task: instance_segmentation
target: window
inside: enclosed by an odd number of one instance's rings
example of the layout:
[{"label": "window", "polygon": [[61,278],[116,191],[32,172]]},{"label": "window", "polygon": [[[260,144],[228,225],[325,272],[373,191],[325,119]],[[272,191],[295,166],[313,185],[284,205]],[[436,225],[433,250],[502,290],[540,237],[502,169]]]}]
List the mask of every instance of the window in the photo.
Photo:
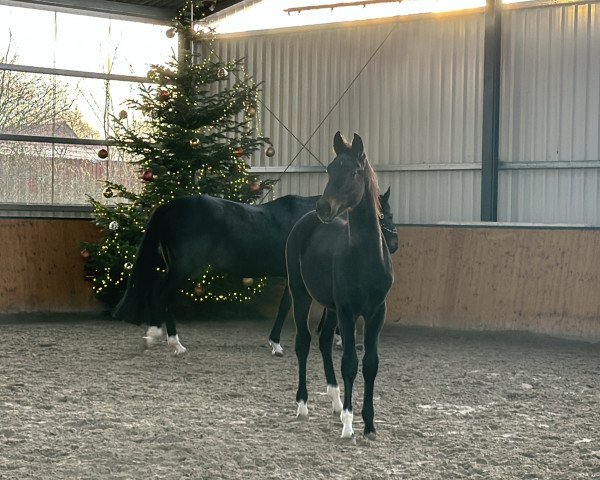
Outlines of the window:
[{"label": "window", "polygon": [[[168,61],[176,50],[178,40],[165,37],[167,26],[49,11],[0,5],[0,208],[17,204],[34,206],[55,205],[67,210],[69,205],[87,205],[87,194],[101,199],[102,180],[108,179],[127,184],[136,183],[134,167],[129,160],[107,145],[111,132],[111,119],[122,111],[127,112],[127,122],[139,121],[138,112],[128,110],[126,100],[137,98],[140,84],[145,81],[150,65]],[[110,156],[101,159],[98,154],[101,149],[108,149]]]}]

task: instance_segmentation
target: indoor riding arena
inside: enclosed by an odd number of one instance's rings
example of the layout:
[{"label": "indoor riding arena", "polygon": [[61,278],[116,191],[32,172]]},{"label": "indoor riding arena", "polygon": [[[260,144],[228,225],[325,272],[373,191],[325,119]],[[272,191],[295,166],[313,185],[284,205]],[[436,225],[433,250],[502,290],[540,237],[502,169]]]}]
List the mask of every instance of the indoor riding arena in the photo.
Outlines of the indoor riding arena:
[{"label": "indoor riding arena", "polygon": [[309,0],[125,0],[73,1],[0,0],[0,374],[0,479],[524,479],[600,479],[600,7],[596,1],[492,0],[371,0],[332,2]]}]

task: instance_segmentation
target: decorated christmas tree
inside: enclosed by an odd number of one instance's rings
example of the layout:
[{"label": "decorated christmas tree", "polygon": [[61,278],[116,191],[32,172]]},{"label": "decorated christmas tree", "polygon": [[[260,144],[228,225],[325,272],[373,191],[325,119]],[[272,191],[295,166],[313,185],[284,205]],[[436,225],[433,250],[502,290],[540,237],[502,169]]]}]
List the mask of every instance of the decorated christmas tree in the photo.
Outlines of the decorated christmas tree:
[{"label": "decorated christmas tree", "polygon": [[[167,33],[168,38],[179,34],[179,52],[165,65],[153,65],[148,74],[149,83],[141,85],[139,99],[128,101],[128,108],[142,114],[147,120],[142,124],[130,121],[131,115],[124,109],[114,120],[114,146],[98,151],[99,157],[131,158],[136,165],[138,181],[131,187],[106,180],[102,199],[90,198],[95,220],[102,232],[100,242],[83,244],[82,257],[86,260],[85,271],[97,295],[109,305],[114,305],[122,295],[148,220],[156,207],[181,196],[206,194],[249,204],[262,199],[271,182],[261,181],[249,172],[249,158],[257,151],[270,157],[275,153],[267,138],[262,137],[257,124],[258,85],[245,74],[242,60],[222,61],[214,51],[214,34],[200,20],[204,2],[190,2],[182,10]],[[210,270],[209,265],[199,278],[190,280],[186,295],[198,301],[247,301],[261,289],[264,279],[241,279]]]}]

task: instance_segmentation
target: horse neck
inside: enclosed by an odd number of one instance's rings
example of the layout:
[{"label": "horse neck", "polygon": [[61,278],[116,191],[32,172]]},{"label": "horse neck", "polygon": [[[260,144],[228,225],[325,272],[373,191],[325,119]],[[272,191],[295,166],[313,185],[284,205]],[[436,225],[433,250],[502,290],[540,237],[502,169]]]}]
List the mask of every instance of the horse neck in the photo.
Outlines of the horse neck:
[{"label": "horse neck", "polygon": [[360,203],[349,212],[348,219],[351,243],[365,249],[371,250],[378,256],[383,256],[382,234],[379,221],[378,212],[372,198],[371,192],[366,190]]}]

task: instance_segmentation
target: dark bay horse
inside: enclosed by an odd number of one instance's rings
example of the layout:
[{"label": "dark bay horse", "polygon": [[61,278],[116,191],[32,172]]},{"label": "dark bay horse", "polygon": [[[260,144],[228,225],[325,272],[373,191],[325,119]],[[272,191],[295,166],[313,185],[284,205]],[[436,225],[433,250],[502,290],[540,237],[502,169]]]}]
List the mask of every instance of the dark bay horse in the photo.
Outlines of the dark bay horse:
[{"label": "dark bay horse", "polygon": [[[148,223],[125,293],[113,313],[115,317],[138,324],[145,323],[149,326],[144,340],[147,348],[159,341],[163,334],[161,326],[164,319],[167,330],[167,344],[177,354],[186,352],[186,348],[180,343],[173,317],[167,313],[168,306],[187,279],[198,275],[209,264],[217,271],[235,274],[245,277],[286,276],[285,261],[285,243],[290,230],[299,218],[309,211],[314,210],[319,196],[307,197],[288,195],[261,205],[249,205],[204,195],[178,198],[156,209]],[[279,338],[283,323],[290,308],[290,300],[286,286],[270,337],[274,354],[282,354]],[[391,213],[382,218],[389,235],[390,248],[397,249],[397,236]],[[384,210],[389,211],[389,189],[381,199]]]},{"label": "dark bay horse", "polygon": [[[299,381],[296,397],[299,417],[306,417],[308,413],[307,403],[306,368],[311,338],[308,326],[308,316],[313,299],[328,310],[320,335],[319,346],[323,359],[328,393],[331,397],[334,412],[339,412],[343,426],[341,438],[351,438],[354,434],[353,428],[352,389],[359,365],[355,345],[355,327],[358,316],[364,317],[364,352],[362,368],[365,386],[362,412],[365,438],[375,438],[373,398],[374,383],[378,368],[378,340],[386,315],[386,297],[393,282],[393,270],[389,251],[385,244],[379,222],[380,213],[379,192],[376,175],[365,155],[362,140],[356,133],[350,146],[338,131],[333,139],[336,156],[327,169],[329,180],[314,212],[307,213],[293,228],[287,241],[286,254],[289,287],[291,295],[296,329],[295,347],[298,360]],[[336,324],[340,327],[343,343],[341,368],[344,385],[344,401],[342,405],[332,359],[332,340]]]},{"label": "dark bay horse", "polygon": [[[389,202],[390,192],[390,187],[386,192],[380,196],[380,206],[381,210],[380,219],[380,224],[385,241],[391,254],[395,253],[399,247],[397,231],[396,227],[394,223],[393,216]],[[291,298],[286,284],[279,306],[276,318],[271,330],[269,337],[269,344],[272,349],[272,354],[276,356],[283,356],[283,349],[280,343],[280,337],[283,325],[291,306]],[[326,317],[326,310],[324,310],[322,317],[316,331],[320,332]],[[310,197],[315,199],[315,205],[320,196]],[[337,328],[335,337],[339,337]],[[337,343],[341,346],[341,340]]]}]

